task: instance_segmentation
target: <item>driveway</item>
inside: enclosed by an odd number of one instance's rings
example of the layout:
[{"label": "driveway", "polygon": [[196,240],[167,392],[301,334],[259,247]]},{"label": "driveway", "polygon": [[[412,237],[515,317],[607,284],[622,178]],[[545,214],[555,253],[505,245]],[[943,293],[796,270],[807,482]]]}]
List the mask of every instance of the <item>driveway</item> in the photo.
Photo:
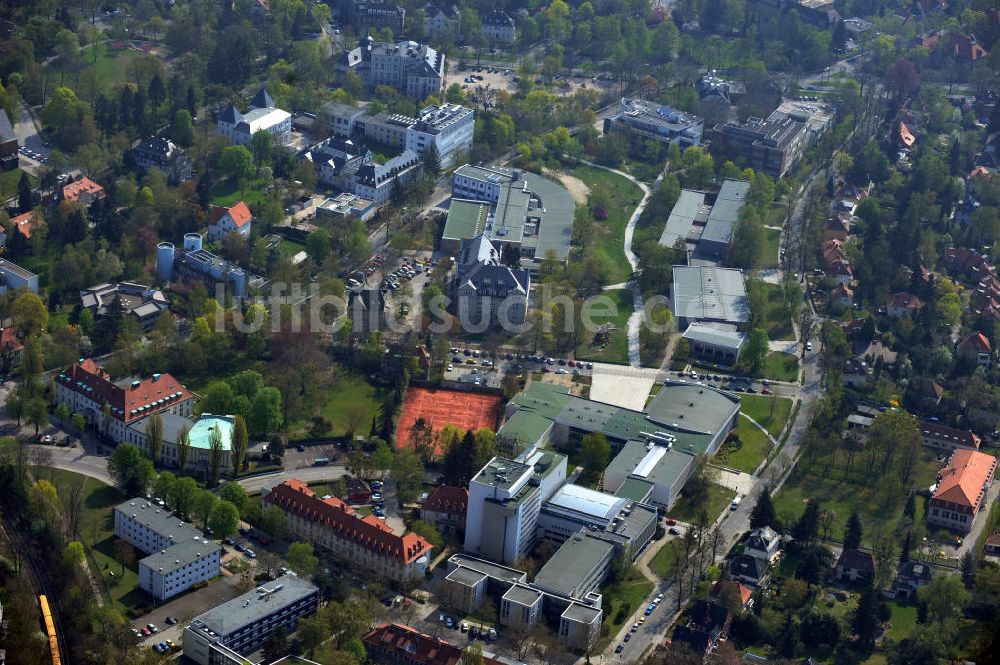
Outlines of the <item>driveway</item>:
[{"label": "driveway", "polygon": [[[207,586],[195,591],[189,592],[168,601],[141,618],[132,621],[132,625],[140,629],[148,623],[154,623],[161,631],[143,640],[144,645],[150,647],[167,639],[172,640],[176,645],[180,645],[184,627],[195,617],[212,608],[234,598],[243,592],[239,589],[240,575],[229,575],[215,580]],[[165,618],[169,616],[177,618],[180,623],[169,627]]]}]

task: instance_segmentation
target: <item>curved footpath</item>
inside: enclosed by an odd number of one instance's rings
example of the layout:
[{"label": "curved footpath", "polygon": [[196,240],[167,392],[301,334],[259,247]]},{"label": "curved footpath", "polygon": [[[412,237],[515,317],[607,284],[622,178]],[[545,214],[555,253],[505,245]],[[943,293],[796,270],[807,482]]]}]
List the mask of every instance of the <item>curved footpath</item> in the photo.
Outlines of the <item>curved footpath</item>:
[{"label": "curved footpath", "polygon": [[[625,172],[585,160],[580,160],[583,164],[610,172],[625,178],[637,186],[643,193],[643,197],[633,212],[626,225],[624,241],[624,252],[629,263],[633,274],[638,270],[638,260],[632,248],[635,227],[650,198],[653,189],[659,185],[663,177],[663,170],[658,176],[652,188]],[[627,332],[629,355],[629,365],[633,367],[641,367],[639,336],[640,327],[644,317],[644,305],[637,281],[633,279],[626,284],[633,291],[634,303],[634,309],[627,323]]]}]

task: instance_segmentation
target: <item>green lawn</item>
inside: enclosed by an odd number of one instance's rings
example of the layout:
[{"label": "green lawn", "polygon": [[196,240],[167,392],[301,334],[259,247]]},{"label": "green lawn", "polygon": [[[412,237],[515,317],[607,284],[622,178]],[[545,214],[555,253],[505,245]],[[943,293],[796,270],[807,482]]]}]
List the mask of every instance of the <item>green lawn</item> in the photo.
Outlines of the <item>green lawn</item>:
[{"label": "green lawn", "polygon": [[[61,491],[68,483],[85,482],[84,508],[81,520],[81,539],[88,551],[90,566],[95,576],[99,578],[112,602],[123,612],[136,607],[151,603],[151,598],[138,588],[138,577],[136,565],[126,566],[122,576],[122,565],[116,560],[114,546],[115,541],[113,507],[125,499],[119,490],[87,476],[63,470],[53,470],[54,485]],[[136,552],[137,558],[142,556],[141,552]]]},{"label": "green lawn", "polygon": [[[97,75],[97,80],[105,83],[110,89],[116,85],[127,81],[128,64],[140,56],[140,52],[132,49],[112,50],[108,44],[97,44],[96,46],[88,47],[81,50],[81,59],[87,66],[93,66]],[[93,50],[97,48],[97,58],[95,63]]]},{"label": "green lawn", "polygon": [[887,603],[892,613],[890,621],[892,625],[891,630],[886,634],[897,642],[910,636],[916,628],[917,620],[917,605],[903,605],[895,601],[891,601]]},{"label": "green lawn", "polygon": [[650,568],[664,579],[668,579],[673,572],[678,557],[683,555],[683,541],[679,538],[671,538],[658,550],[656,554],[650,562]]},{"label": "green lawn", "polygon": [[766,428],[771,435],[776,438],[781,434],[790,415],[793,403],[793,399],[773,396],[740,394],[741,406],[739,410]]},{"label": "green lawn", "polygon": [[605,607],[610,607],[604,618],[604,626],[605,640],[610,640],[610,637],[616,635],[623,625],[633,623],[636,619],[636,613],[650,595],[654,586],[652,582],[643,578],[624,582],[603,589],[606,599]]},{"label": "green lawn", "polygon": [[604,201],[608,218],[603,221],[595,221],[595,232],[599,232],[600,236],[593,239],[596,257],[612,269],[608,280],[613,284],[626,281],[633,271],[625,256],[624,249],[625,228],[629,218],[642,198],[642,191],[630,181],[621,176],[604,170],[586,166],[581,166],[572,170],[571,174],[584,182],[591,189],[591,201],[597,198]]},{"label": "green lawn", "polygon": [[[634,300],[632,292],[627,289],[619,289],[606,292],[600,295],[609,297],[615,305],[615,309],[594,306],[590,316],[595,327],[611,322],[616,328],[610,333],[608,346],[603,349],[593,346],[593,333],[585,330],[579,337],[579,341],[575,353],[575,358],[586,360],[624,364],[628,363],[627,321],[633,311]],[[607,313],[617,311],[616,315],[612,316]]]},{"label": "green lawn", "polygon": [[357,411],[364,415],[358,417],[362,424],[356,431],[360,434],[368,435],[373,416],[377,416],[381,412],[382,391],[357,375],[344,373],[340,375],[336,384],[327,392],[327,400],[321,411],[323,416],[331,420],[334,425],[329,435],[340,436],[346,433],[348,418]]},{"label": "green lawn", "polygon": [[[23,172],[20,168],[16,168],[10,171],[0,172],[0,201],[5,201],[9,198],[17,195],[17,187]],[[38,183],[37,179],[29,174],[29,180],[34,188]]]},{"label": "green lawn", "polygon": [[767,297],[764,321],[766,331],[770,340],[794,340],[794,333],[791,320],[788,315],[781,286],[767,283],[762,284]]},{"label": "green lawn", "polygon": [[765,379],[790,382],[797,382],[799,373],[799,364],[798,357],[792,354],[777,351],[768,353],[765,359],[763,372]]},{"label": "green lawn", "polygon": [[777,267],[779,264],[779,247],[781,231],[777,229],[765,228],[764,232],[766,240],[766,250],[763,256],[763,268],[769,268]]},{"label": "green lawn", "polygon": [[754,472],[770,451],[770,441],[763,432],[746,418],[740,417],[735,433],[739,438],[740,444],[737,448],[731,438],[719,451],[715,459],[719,464],[750,473]]},{"label": "green lawn", "polygon": [[298,253],[307,249],[304,243],[298,242],[287,238],[283,238],[280,245],[280,251],[283,256],[290,259]]},{"label": "green lawn", "polygon": [[264,181],[258,178],[247,181],[244,189],[239,189],[239,183],[228,178],[215,184],[210,191],[212,205],[229,206],[241,200],[248,205],[259,205],[265,200]]},{"label": "green lawn", "polygon": [[[883,532],[891,533],[904,522],[902,513],[906,502],[906,491],[911,488],[926,488],[933,483],[941,466],[929,451],[923,449],[910,481],[904,488],[900,486],[894,469],[887,476],[875,470],[867,480],[863,475],[862,461],[857,457],[849,477],[844,475],[844,460],[840,457],[827,467],[825,459],[801,460],[774,499],[776,511],[785,524],[792,524],[802,514],[807,499],[818,500],[822,510],[833,510],[834,516],[829,535],[834,538],[842,538],[849,515],[856,510],[864,525],[864,543],[870,545],[877,525],[882,524]],[[922,523],[922,501],[917,497],[914,523]]]},{"label": "green lawn", "polygon": [[668,514],[668,517],[681,521],[690,523],[696,521],[703,508],[711,522],[724,510],[728,508],[731,502],[736,496],[736,492],[712,483],[709,487],[709,496],[706,504],[696,504],[684,495],[673,507]]}]

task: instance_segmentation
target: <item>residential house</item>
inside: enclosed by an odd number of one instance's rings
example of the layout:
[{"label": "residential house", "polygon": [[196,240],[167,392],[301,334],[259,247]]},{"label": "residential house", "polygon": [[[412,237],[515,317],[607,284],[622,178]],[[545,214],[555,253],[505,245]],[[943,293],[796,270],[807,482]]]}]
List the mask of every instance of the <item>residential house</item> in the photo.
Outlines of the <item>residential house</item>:
[{"label": "residential house", "polygon": [[840,211],[828,218],[825,224],[825,236],[829,239],[844,240],[850,235],[856,218],[848,212]]},{"label": "residential house", "polygon": [[891,318],[900,318],[906,316],[911,316],[921,309],[924,303],[915,295],[905,292],[899,292],[889,296],[886,305],[886,313]]},{"label": "residential house", "polygon": [[766,561],[773,564],[779,553],[781,548],[781,536],[770,527],[766,526],[757,528],[750,532],[743,549],[744,553]]},{"label": "residential house", "polygon": [[365,29],[376,30],[387,28],[395,35],[400,35],[404,34],[405,9],[385,0],[342,0],[340,14],[348,24],[356,28],[358,32]]},{"label": "residential house", "polygon": [[961,337],[957,343],[958,356],[966,362],[980,366],[989,367],[992,361],[992,348],[989,340],[982,332],[977,332]]},{"label": "residential house", "polygon": [[910,600],[914,599],[918,590],[930,582],[933,577],[933,568],[929,563],[908,559],[898,566],[895,580],[886,595],[895,600]]},{"label": "residential house", "polygon": [[847,286],[853,281],[854,277],[853,269],[848,261],[837,259],[828,266],[825,271],[827,277],[831,278],[839,285]]},{"label": "residential house", "polygon": [[974,34],[964,34],[959,32],[955,32],[951,34],[949,42],[949,49],[958,61],[973,66],[980,60],[986,57],[988,54],[987,50],[978,42]]},{"label": "residential house", "polygon": [[10,221],[11,233],[15,231],[21,234],[25,239],[30,240],[32,236],[33,231],[43,226],[47,223],[40,213],[33,210],[13,217]]},{"label": "residential house", "polygon": [[253,135],[260,131],[268,131],[276,142],[284,146],[291,142],[292,115],[277,107],[272,97],[263,87],[250,101],[249,110],[243,114],[232,104],[219,115],[217,124],[219,133],[237,145],[249,146]]},{"label": "residential house", "polygon": [[752,609],[754,603],[753,594],[753,590],[741,583],[730,580],[719,580],[713,584],[710,594],[712,601],[721,604],[725,604],[730,598],[734,599],[738,599],[740,612],[744,613]]},{"label": "residential house", "polygon": [[864,361],[855,357],[844,361],[841,370],[841,376],[844,384],[854,388],[866,387],[872,379],[874,374],[872,368]]},{"label": "residential house", "polygon": [[77,202],[85,206],[88,206],[95,201],[104,199],[107,195],[105,189],[100,185],[84,176],[79,179],[64,186],[62,190],[62,196],[63,200],[71,202]]},{"label": "residential house", "polygon": [[276,506],[284,512],[286,529],[294,539],[310,543],[319,550],[328,552],[335,557],[397,582],[423,578],[432,554],[432,546],[426,539],[412,532],[399,536],[373,515],[359,516],[346,503],[335,497],[319,498],[301,481],[289,479],[266,491],[263,497],[264,507]]},{"label": "residential house", "polygon": [[720,642],[726,640],[732,620],[732,613],[724,606],[700,599],[695,601],[688,615],[688,620],[686,624],[675,628],[672,638],[672,644],[683,644],[697,654],[702,655],[705,659],[709,658]]},{"label": "residential house", "polygon": [[847,262],[848,258],[846,252],[843,247],[843,241],[836,238],[830,238],[825,241],[823,248],[823,256],[826,263],[831,264],[838,260]]},{"label": "residential house", "polygon": [[1000,531],[991,533],[984,543],[984,551],[986,555],[993,556],[1000,556]]},{"label": "residential house", "polygon": [[357,47],[347,52],[338,67],[344,72],[355,72],[360,76],[368,90],[374,90],[376,86],[385,85],[394,88],[412,100],[422,100],[433,95],[440,95],[443,88],[445,64],[444,54],[426,45],[411,41],[387,42],[377,42],[367,33]]},{"label": "residential house", "polygon": [[464,535],[464,530],[468,505],[469,489],[442,485],[434,489],[422,503],[420,515],[423,521],[437,526],[439,531],[443,534],[449,534]]},{"label": "residential house", "polygon": [[921,420],[918,425],[920,430],[924,445],[932,449],[953,452],[958,449],[979,450],[981,443],[980,437],[973,432],[955,428],[936,422]]},{"label": "residential house", "polygon": [[4,328],[0,328],[0,372],[6,374],[20,365],[23,355],[24,348],[19,338],[19,334],[17,328],[8,327]]},{"label": "residential house", "polygon": [[252,215],[248,207],[242,200],[230,206],[213,206],[209,214],[207,238],[211,241],[220,241],[230,233],[236,233],[246,239],[250,236],[252,221]]},{"label": "residential house", "polygon": [[269,15],[270,11],[269,5],[267,0],[253,0],[251,7],[251,15],[254,21],[257,22],[261,21]]},{"label": "residential house", "polygon": [[906,123],[901,121],[898,126],[898,131],[897,138],[900,145],[906,148],[912,148],[916,142],[916,137],[910,130]]},{"label": "residential house", "polygon": [[311,147],[303,154],[304,159],[312,163],[316,172],[317,180],[323,184],[343,190],[348,189],[347,178],[350,174],[356,174],[360,167],[374,162],[374,157],[371,151],[350,139],[330,137]]},{"label": "residential house", "polygon": [[924,410],[931,411],[939,405],[944,394],[944,388],[934,379],[922,376],[914,379],[911,383],[906,395],[912,398],[916,403],[919,410]]},{"label": "residential house", "polygon": [[514,41],[516,33],[515,23],[511,16],[502,10],[495,9],[482,18],[482,32],[484,37],[490,42],[500,44],[509,44]]},{"label": "residential house", "polygon": [[9,118],[5,110],[0,109],[0,172],[10,171],[16,169],[19,163],[18,151],[19,147],[17,137]]},{"label": "residential house", "polygon": [[192,167],[183,150],[167,139],[160,137],[152,136],[143,141],[131,151],[131,157],[137,167],[145,172],[153,167],[163,173],[169,183],[176,184],[192,177]]},{"label": "residential house", "polygon": [[852,307],[854,304],[854,291],[848,286],[839,282],[838,284],[831,292],[830,297],[831,303],[846,308]]},{"label": "residential house", "polygon": [[850,582],[867,583],[874,579],[875,569],[875,560],[871,552],[855,549],[848,549],[843,551],[836,563],[834,571],[835,579],[842,582]]},{"label": "residential house", "polygon": [[744,553],[734,557],[729,566],[729,578],[755,588],[766,586],[770,576],[768,561],[751,555]]},{"label": "residential house", "polygon": [[[368,655],[368,660],[375,665],[461,665],[463,658],[463,649],[437,637],[421,633],[409,626],[391,623],[379,623],[362,640]],[[522,665],[512,659],[484,652],[482,658],[482,665]]]},{"label": "residential house", "polygon": [[940,472],[940,478],[928,506],[927,523],[952,529],[964,533],[969,532],[979,511],[985,506],[989,486],[993,480],[997,464],[997,458],[977,451],[959,449],[954,452],[948,466]]},{"label": "residential house", "polygon": [[357,334],[365,334],[380,330],[385,330],[387,326],[387,319],[389,312],[385,290],[377,288],[369,288],[359,287],[348,290],[348,311],[352,324],[352,333]]},{"label": "residential house", "polygon": [[451,38],[460,42],[460,31],[461,17],[459,8],[454,3],[438,4],[429,3],[425,6],[426,22],[428,34],[435,37]]},{"label": "residential house", "polygon": [[388,202],[397,187],[404,188],[418,176],[421,166],[421,158],[411,150],[405,150],[400,154],[393,157],[381,165],[373,162],[360,165],[355,173],[346,173],[344,179],[345,189],[378,205]]}]

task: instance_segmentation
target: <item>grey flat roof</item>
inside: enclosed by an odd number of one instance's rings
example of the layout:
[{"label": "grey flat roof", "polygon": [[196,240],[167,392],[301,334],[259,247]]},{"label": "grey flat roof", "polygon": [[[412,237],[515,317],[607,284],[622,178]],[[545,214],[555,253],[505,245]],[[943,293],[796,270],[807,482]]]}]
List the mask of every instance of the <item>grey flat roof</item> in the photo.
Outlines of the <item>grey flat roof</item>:
[{"label": "grey flat roof", "polygon": [[474,557],[462,554],[456,554],[449,558],[449,564],[467,568],[485,574],[495,580],[511,583],[524,582],[527,576],[524,572],[491,562]]},{"label": "grey flat roof", "polygon": [[198,616],[192,622],[192,626],[197,622],[223,637],[243,627],[273,614],[318,591],[317,587],[307,580],[295,575],[286,575],[269,582],[213,608]]},{"label": "grey flat roof", "polygon": [[[659,244],[671,248],[675,245],[678,239],[687,239],[691,233],[692,226],[696,221],[703,223],[708,219],[709,208],[705,204],[705,193],[686,189],[682,189],[679,197],[669,215],[664,229],[659,240]],[[697,232],[695,236],[701,236]]]},{"label": "grey flat roof", "polygon": [[488,577],[486,574],[463,566],[460,566],[447,575],[447,579],[457,582],[467,586],[475,586]]},{"label": "grey flat roof", "polygon": [[221,549],[219,545],[211,542],[202,537],[197,540],[177,541],[174,545],[164,550],[156,552],[140,560],[141,564],[159,573],[167,574],[178,568],[185,566]]},{"label": "grey flat roof", "polygon": [[668,381],[645,409],[649,419],[667,426],[677,424],[678,428],[692,432],[715,436],[728,423],[733,414],[739,410],[740,403],[738,397],[706,385],[676,381]]},{"label": "grey flat roof", "polygon": [[729,244],[741,210],[745,203],[749,189],[750,183],[742,180],[726,179],[720,190],[708,216],[701,240]]},{"label": "grey flat roof", "polygon": [[615,495],[621,497],[626,498],[632,501],[645,501],[650,495],[654,486],[651,482],[640,478],[628,477],[619,488]]},{"label": "grey flat roof", "polygon": [[565,542],[545,564],[535,577],[533,585],[545,590],[571,597],[577,596],[579,583],[592,573],[608,555],[609,551],[614,549],[614,545],[608,541],[592,536],[588,533],[578,533]]},{"label": "grey flat roof", "polygon": [[37,277],[37,275],[18,265],[6,259],[0,259],[0,271],[10,272],[24,279],[29,280]]},{"label": "grey flat roof", "polygon": [[626,444],[610,463],[606,472],[613,471],[654,484],[672,487],[694,461],[692,454],[656,445],[648,451],[645,442],[633,441]]},{"label": "grey flat roof", "polygon": [[590,624],[594,622],[601,613],[601,609],[579,603],[571,603],[564,611],[561,616],[569,620],[586,624]]},{"label": "grey flat roof", "polygon": [[704,266],[699,267],[685,266],[673,266],[673,302],[675,316],[693,320],[708,320],[739,324],[749,323],[749,303],[741,270]]},{"label": "grey flat roof", "polygon": [[715,347],[729,349],[737,351],[742,347],[746,340],[746,335],[736,331],[734,325],[724,329],[725,324],[717,324],[696,322],[691,324],[683,334],[683,338],[711,345]]},{"label": "grey flat roof", "polygon": [[543,592],[525,585],[517,584],[509,589],[503,596],[504,599],[526,606],[530,606],[534,604],[543,596]]},{"label": "grey flat roof", "polygon": [[511,459],[495,457],[474,477],[474,481],[509,491],[526,472],[531,472],[531,467]]},{"label": "grey flat roof", "polygon": [[121,503],[114,509],[128,516],[134,516],[135,521],[161,536],[171,538],[172,545],[162,550],[154,552],[142,559],[140,563],[154,570],[165,574],[199,559],[206,554],[220,549],[218,545],[205,538],[200,530],[164,509],[144,499],[135,498]]},{"label": "grey flat roof", "polygon": [[657,517],[657,510],[645,504],[633,504],[629,514],[621,516],[621,522],[614,528],[613,533],[626,537],[631,541],[641,534],[650,524],[656,521]]},{"label": "grey flat roof", "polygon": [[538,260],[544,259],[549,250],[553,251],[557,259],[564,261],[568,259],[573,227],[575,204],[570,194],[561,184],[537,174],[522,172],[522,176],[531,191],[539,198],[543,210],[542,221],[538,231],[538,239],[536,247],[536,256]]}]

